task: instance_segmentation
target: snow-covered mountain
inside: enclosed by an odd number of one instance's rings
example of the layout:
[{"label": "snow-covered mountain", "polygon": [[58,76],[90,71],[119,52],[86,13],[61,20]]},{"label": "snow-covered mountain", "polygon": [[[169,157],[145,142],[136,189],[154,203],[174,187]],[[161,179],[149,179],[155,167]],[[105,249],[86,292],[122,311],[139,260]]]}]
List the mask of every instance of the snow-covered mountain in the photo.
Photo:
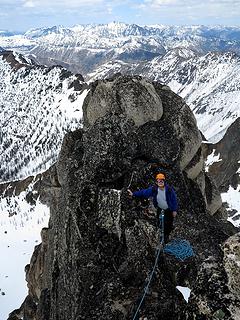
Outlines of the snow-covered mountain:
[{"label": "snow-covered mountain", "polygon": [[[35,39],[35,44],[49,46],[49,45],[58,46],[63,46],[70,45],[73,47],[81,47],[86,49],[93,48],[97,49],[117,48],[121,48],[123,44],[130,40],[146,41],[157,49],[159,45],[168,50],[177,47],[188,47],[194,49],[199,52],[204,53],[211,51],[239,51],[240,34],[240,30],[239,26],[234,27],[214,26],[167,26],[163,25],[145,26],[141,26],[134,24],[128,24],[116,22],[106,24],[76,25],[71,28],[66,28],[62,26],[57,26],[33,29],[26,32],[22,37],[26,39]],[[8,35],[4,32],[4,36]],[[136,45],[136,42],[131,44]]]},{"label": "snow-covered mountain", "polygon": [[239,92],[240,62],[238,54],[240,53],[240,27],[208,26],[166,26],[162,25],[144,26],[114,22],[104,25],[77,25],[71,28],[66,28],[62,26],[57,26],[29,30],[24,35],[0,36],[0,46],[25,52],[39,64],[50,65],[59,64],[76,73],[80,73],[90,80],[108,77],[117,72],[125,74],[139,74],[154,80],[160,81],[170,86],[172,90],[181,95],[191,107],[196,116],[199,128],[207,138],[214,142],[221,139],[229,126],[239,115]]},{"label": "snow-covered mountain", "polygon": [[85,74],[92,71],[92,68],[98,66],[111,59],[120,59],[124,61],[145,61],[166,53],[168,50],[179,47],[188,48],[198,53],[203,54],[213,51],[228,52],[226,51],[240,52],[240,27],[232,27],[214,26],[210,27],[202,26],[166,26],[162,25],[146,26],[114,22],[103,25],[77,25],[71,28],[66,28],[62,26],[56,26],[29,30],[25,34],[8,36],[4,32],[0,38],[0,46],[6,49],[16,50],[34,55],[39,63],[50,65],[62,63],[64,66],[68,66],[69,70]]},{"label": "snow-covered mountain", "polygon": [[55,162],[62,142],[63,137],[67,131],[75,129],[81,125],[82,111],[82,103],[88,91],[87,86],[80,75],[74,75],[67,71],[61,67],[45,67],[33,65],[29,59],[25,60],[21,55],[7,51],[0,53],[0,169],[0,181],[4,181],[22,178],[43,171]]},{"label": "snow-covered mountain", "polygon": [[0,36],[3,37],[1,36],[5,37],[9,37],[14,36],[15,33],[7,31],[8,30],[0,30]]},{"label": "snow-covered mountain", "polygon": [[143,63],[127,63],[120,60],[116,61],[110,61],[95,69],[89,76],[93,80],[109,77],[116,73],[120,72],[124,74],[138,74],[156,81],[159,81],[168,85],[175,92],[184,98],[190,106],[194,113],[198,122],[198,126],[208,140],[217,141],[221,139],[228,128],[240,114],[239,102],[240,100],[240,57],[234,53],[209,53],[205,55],[197,55],[191,50],[184,48],[177,48],[167,52],[164,56],[157,57],[148,62]]}]

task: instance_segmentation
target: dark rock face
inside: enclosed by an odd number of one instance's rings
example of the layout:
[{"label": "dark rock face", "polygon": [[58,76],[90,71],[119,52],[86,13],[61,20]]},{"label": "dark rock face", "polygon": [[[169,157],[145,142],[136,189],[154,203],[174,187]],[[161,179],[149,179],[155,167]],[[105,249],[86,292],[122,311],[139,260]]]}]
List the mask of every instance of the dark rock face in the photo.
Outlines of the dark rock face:
[{"label": "dark rock face", "polygon": [[218,187],[222,192],[226,192],[231,184],[232,188],[237,188],[238,184],[240,184],[240,180],[239,175],[237,172],[240,167],[240,147],[239,149],[240,141],[240,134],[239,136],[240,128],[240,118],[237,118],[233,124],[229,127],[225,135],[222,140],[215,144],[208,145],[208,151],[209,155],[215,148],[215,155],[220,154],[221,161],[213,163],[209,168],[209,172],[214,178]]},{"label": "dark rock face", "polygon": [[[150,119],[142,124],[136,123],[135,116],[130,118],[128,113],[118,110],[119,104],[114,104],[116,93],[127,82],[134,81],[135,85],[141,87],[143,82],[141,78],[120,77],[107,81],[94,84],[84,107],[87,126],[83,129],[68,134],[65,138],[52,180],[60,183],[49,188],[51,208],[50,227],[42,232],[43,242],[35,251],[27,271],[29,296],[34,303],[33,316],[22,319],[51,320],[132,319],[143,290],[146,278],[153,266],[155,258],[155,250],[158,240],[155,215],[146,216],[140,201],[129,199],[126,190],[146,187],[153,182],[160,167],[166,174],[169,183],[174,185],[178,195],[180,208],[173,235],[189,240],[193,246],[197,256],[183,263],[167,255],[161,255],[157,271],[150,289],[140,313],[140,319],[154,320],[159,319],[216,319],[217,314],[223,315],[222,319],[233,319],[238,307],[238,297],[228,288],[228,278],[223,262],[223,252],[220,245],[236,230],[219,221],[207,212],[203,165],[201,169],[201,136],[198,131],[191,111],[181,98],[177,96],[166,87],[156,83],[149,83],[145,80],[145,86],[151,87],[152,97],[162,102],[162,116],[158,119]],[[186,304],[182,296],[176,289],[176,285],[189,286],[192,291],[190,303]],[[93,96],[97,92],[104,97],[107,112],[94,114],[95,103],[101,97]],[[127,86],[122,92],[125,103],[125,110],[132,105]],[[137,104],[139,100],[135,96],[136,108],[142,112],[141,106]],[[106,98],[111,91],[111,98]],[[130,96],[134,96],[134,90]]]},{"label": "dark rock face", "polygon": [[18,60],[12,51],[7,51],[3,50],[2,52],[0,49],[0,56],[1,56],[10,64],[13,69],[17,70],[23,67],[30,67],[29,64],[22,55],[18,54]]}]

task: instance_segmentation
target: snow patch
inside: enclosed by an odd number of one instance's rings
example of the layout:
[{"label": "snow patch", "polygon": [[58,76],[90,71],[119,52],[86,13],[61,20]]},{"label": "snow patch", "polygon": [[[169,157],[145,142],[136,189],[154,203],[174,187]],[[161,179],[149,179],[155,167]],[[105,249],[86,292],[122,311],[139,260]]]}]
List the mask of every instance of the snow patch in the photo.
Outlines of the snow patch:
[{"label": "snow patch", "polygon": [[215,155],[215,151],[217,150],[213,149],[212,153],[207,157],[207,159],[205,163],[206,167],[205,166],[205,171],[208,172],[209,168],[213,163],[222,161],[222,159],[220,159],[220,153],[217,155]]},{"label": "snow patch", "polygon": [[228,219],[234,226],[239,227],[240,227],[240,185],[238,185],[238,187],[236,190],[230,186],[227,192],[221,194],[223,203],[224,202],[227,202],[229,206],[230,207],[226,209],[229,211],[236,210],[236,212],[232,217],[231,215]]},{"label": "snow patch", "polygon": [[187,287],[177,286],[176,287],[182,294],[186,302],[188,303],[188,300],[190,296],[191,291],[192,290]]},{"label": "snow patch", "polygon": [[[236,173],[240,174],[240,166]],[[238,161],[239,166],[240,165],[240,161]]]}]

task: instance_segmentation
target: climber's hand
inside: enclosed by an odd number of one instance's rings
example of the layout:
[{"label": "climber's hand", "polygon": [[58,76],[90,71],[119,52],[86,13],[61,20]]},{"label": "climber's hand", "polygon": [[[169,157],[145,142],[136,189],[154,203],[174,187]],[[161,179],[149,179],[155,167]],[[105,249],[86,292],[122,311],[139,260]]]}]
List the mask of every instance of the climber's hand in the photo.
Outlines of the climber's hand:
[{"label": "climber's hand", "polygon": [[132,199],[133,194],[131,190],[129,189],[127,190],[129,197],[131,197]]},{"label": "climber's hand", "polygon": [[177,216],[177,212],[175,211],[173,211],[172,214],[174,218]]}]

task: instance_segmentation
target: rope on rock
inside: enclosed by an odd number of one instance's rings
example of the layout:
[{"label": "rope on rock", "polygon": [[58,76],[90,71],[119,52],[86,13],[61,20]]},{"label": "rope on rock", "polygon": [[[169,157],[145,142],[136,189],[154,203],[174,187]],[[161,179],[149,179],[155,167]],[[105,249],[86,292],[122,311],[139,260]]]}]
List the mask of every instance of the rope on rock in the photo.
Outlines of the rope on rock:
[{"label": "rope on rock", "polygon": [[178,259],[182,261],[183,261],[188,258],[195,256],[195,254],[190,244],[187,240],[179,239],[175,239],[173,240],[165,246],[164,251],[166,253],[174,256]]},{"label": "rope on rock", "polygon": [[160,223],[160,239],[158,247],[157,247],[155,263],[149,277],[146,285],[144,288],[144,292],[136,311],[134,315],[133,320],[136,320],[140,309],[148,291],[154,274],[156,269],[161,251],[168,254],[173,255],[178,259],[182,261],[183,261],[188,258],[195,256],[195,254],[190,244],[187,240],[177,239],[172,240],[171,242],[166,245],[164,245],[164,210],[162,210],[160,216],[159,215]]},{"label": "rope on rock", "polygon": [[156,257],[154,265],[149,277],[148,276],[148,281],[144,289],[144,292],[140,302],[134,315],[133,320],[137,319],[138,314],[144,300],[149,288],[154,274],[158,263],[159,257],[164,245],[164,210],[162,210],[160,216],[159,215],[160,231],[160,238],[159,245],[157,248],[156,253]]},{"label": "rope on rock", "polygon": [[149,278],[147,285],[145,286],[143,295],[137,309],[133,318],[133,320],[137,319],[138,314],[144,300],[146,295],[148,292],[149,287],[156,269],[158,262],[159,257],[160,255],[161,249],[160,247],[157,251],[157,255],[156,257],[154,266],[150,275]]}]

